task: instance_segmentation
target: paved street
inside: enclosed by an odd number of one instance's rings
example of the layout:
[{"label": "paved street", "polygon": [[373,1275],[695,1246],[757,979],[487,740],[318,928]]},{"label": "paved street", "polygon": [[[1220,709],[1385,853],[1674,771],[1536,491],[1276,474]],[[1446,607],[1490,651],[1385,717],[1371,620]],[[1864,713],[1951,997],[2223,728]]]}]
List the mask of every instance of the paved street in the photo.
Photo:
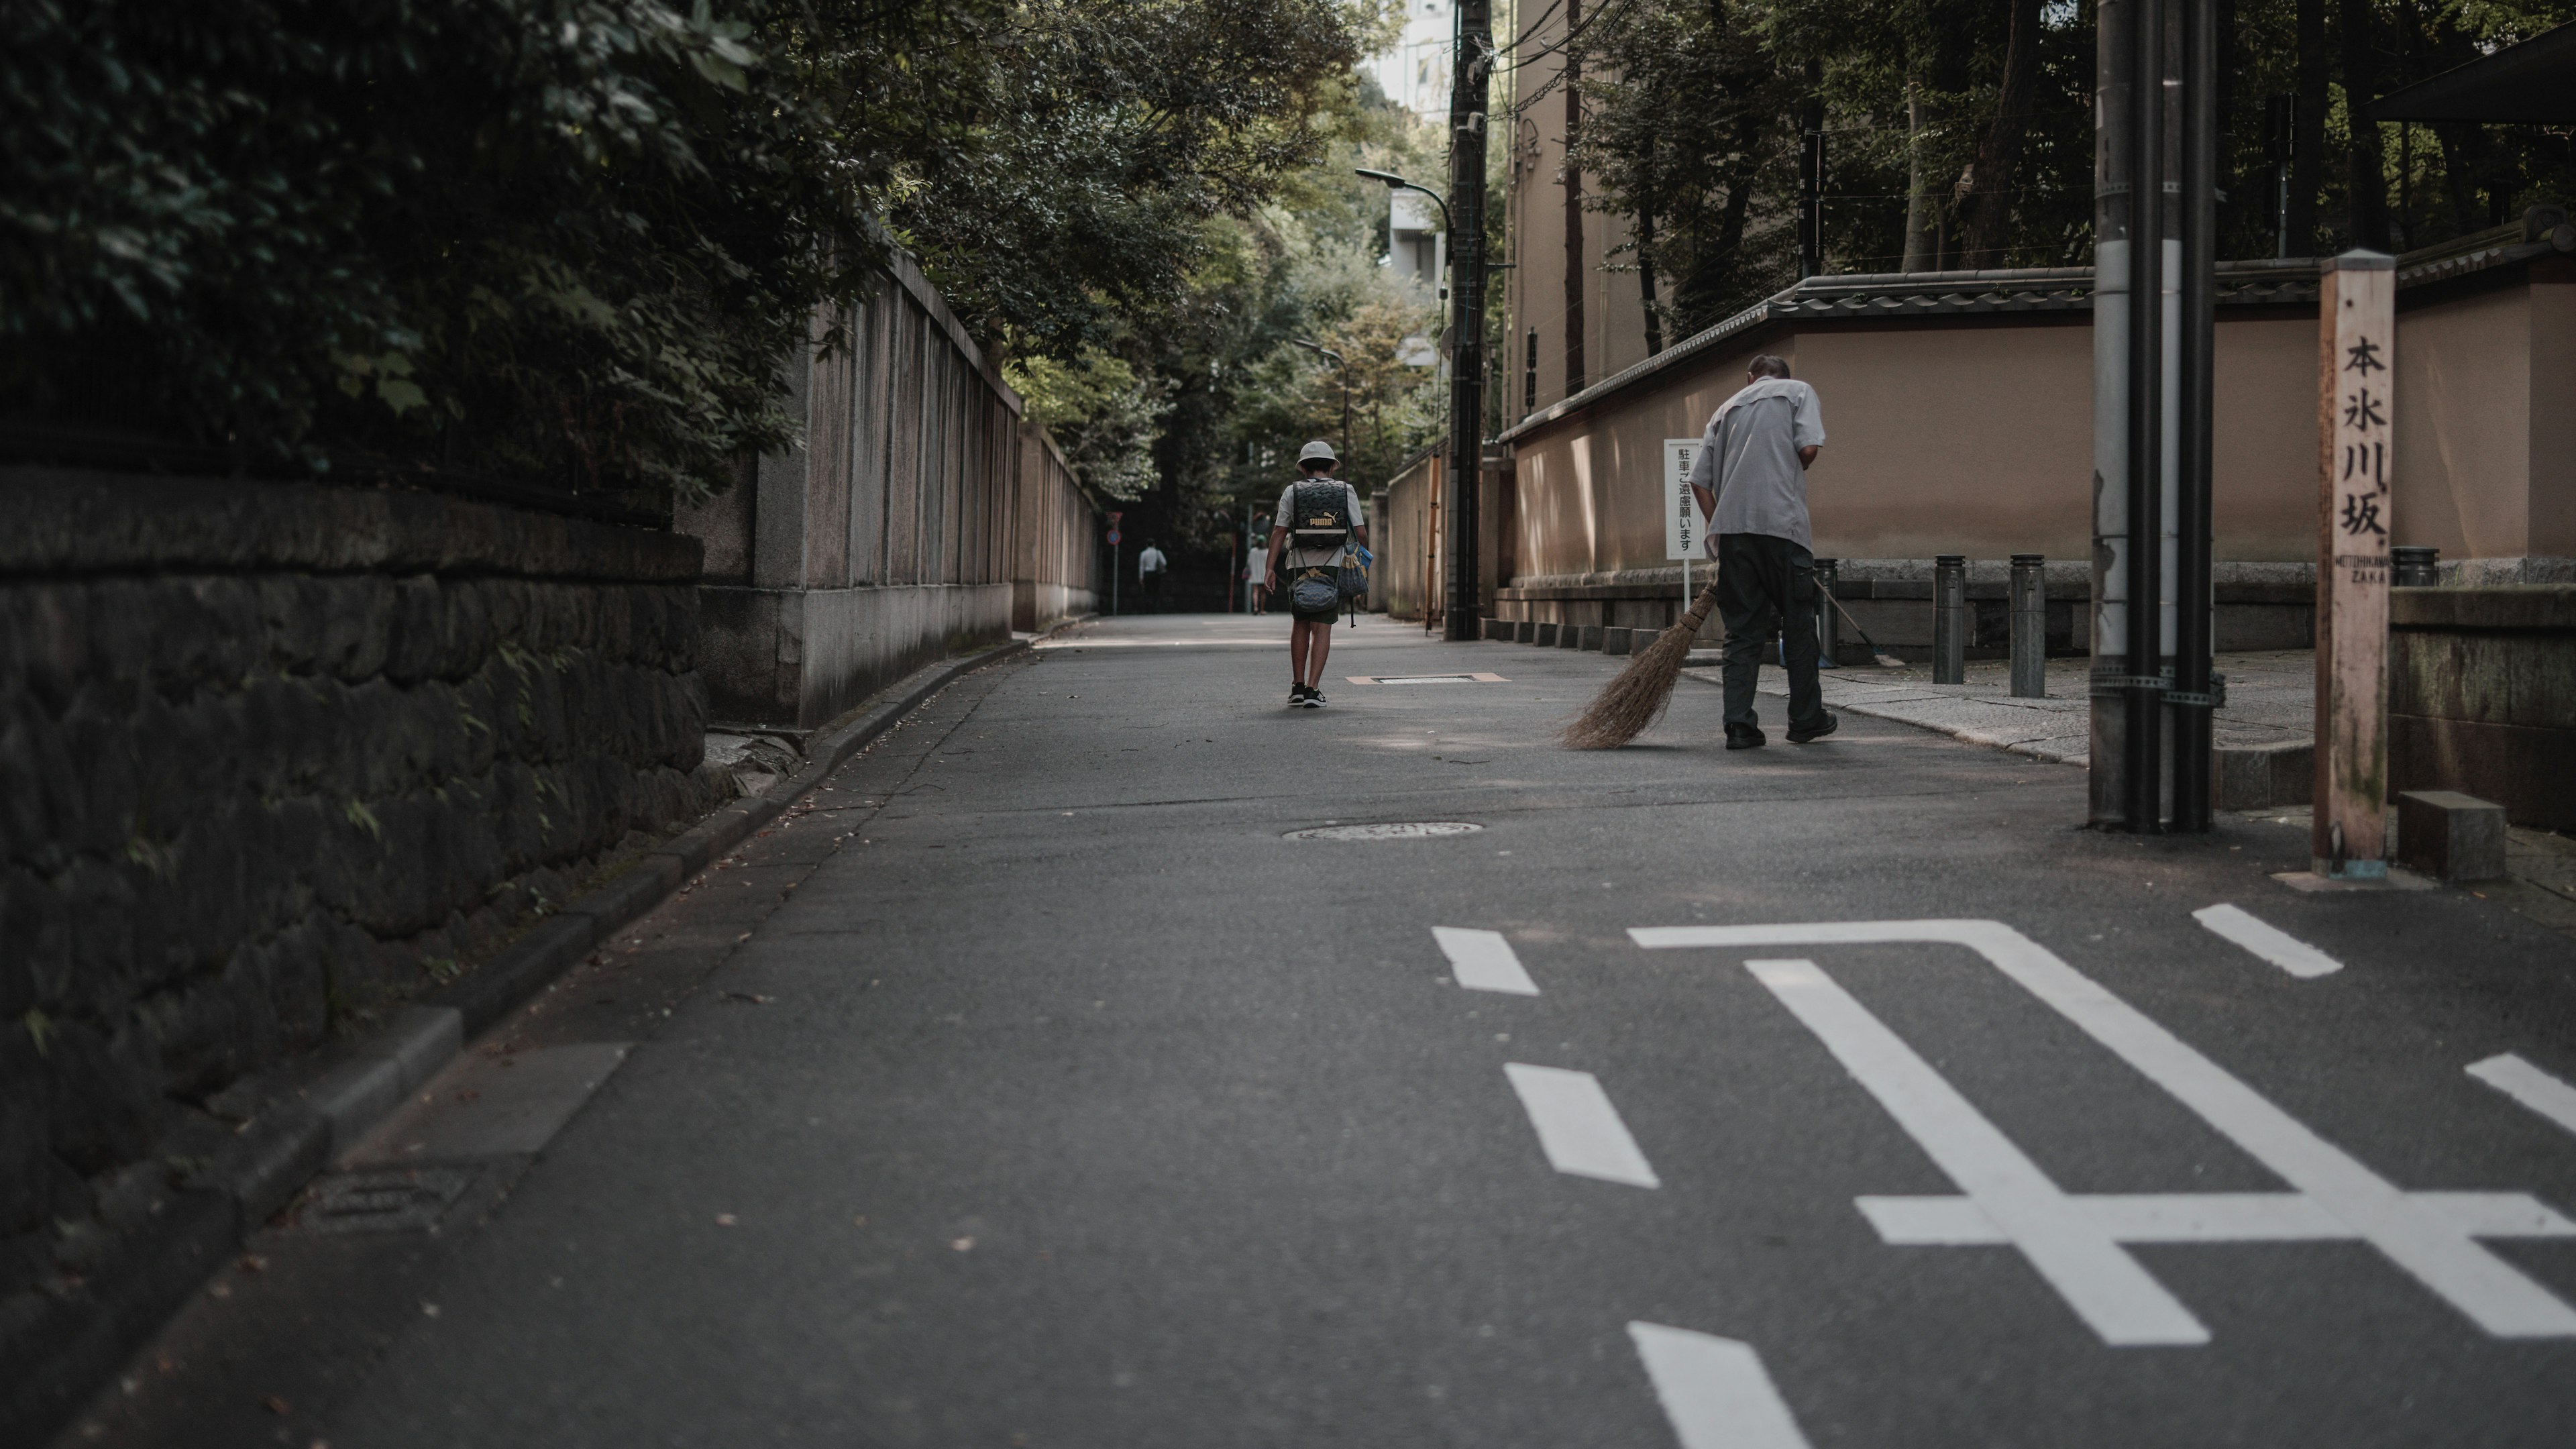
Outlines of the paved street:
[{"label": "paved street", "polygon": [[[451,1445],[1660,1446],[2565,1445],[2575,1414],[2576,941],[2460,890],[2302,895],[2268,876],[2306,865],[2305,829],[2229,818],[2212,838],[2149,840],[2084,832],[2081,771],[1857,715],[1829,742],[1761,750],[1721,750],[1718,691],[1684,682],[1667,721],[1626,751],[1573,755],[1546,738],[1621,662],[1572,651],[1441,643],[1385,620],[1338,632],[1323,711],[1285,710],[1284,620],[1177,616],[1086,625],[951,687],[798,810],[489,1039],[349,1163],[347,1176],[198,1299],[64,1442],[412,1449]],[[1298,833],[1401,821],[1477,828],[1397,838],[1300,838]],[[370,1190],[420,1208],[370,1224]]]}]

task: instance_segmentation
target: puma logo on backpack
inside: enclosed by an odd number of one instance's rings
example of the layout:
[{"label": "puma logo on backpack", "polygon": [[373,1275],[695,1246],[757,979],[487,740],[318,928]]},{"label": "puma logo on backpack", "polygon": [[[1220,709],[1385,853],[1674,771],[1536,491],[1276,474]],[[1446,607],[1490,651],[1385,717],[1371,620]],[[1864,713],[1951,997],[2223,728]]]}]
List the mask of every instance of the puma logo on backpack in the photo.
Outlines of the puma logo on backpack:
[{"label": "puma logo on backpack", "polygon": [[1299,549],[1340,548],[1350,540],[1353,530],[1347,485],[1338,480],[1301,481],[1295,484],[1291,502],[1290,545]]}]

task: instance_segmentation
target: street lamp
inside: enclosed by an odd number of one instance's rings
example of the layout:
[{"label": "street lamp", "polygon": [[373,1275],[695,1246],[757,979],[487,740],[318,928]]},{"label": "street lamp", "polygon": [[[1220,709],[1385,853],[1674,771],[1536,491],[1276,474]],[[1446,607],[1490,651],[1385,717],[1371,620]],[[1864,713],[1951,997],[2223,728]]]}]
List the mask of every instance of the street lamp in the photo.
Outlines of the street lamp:
[{"label": "street lamp", "polygon": [[1349,384],[1349,366],[1342,354],[1312,341],[1301,339],[1290,339],[1293,344],[1329,359],[1339,367],[1342,404],[1342,423],[1340,445],[1345,454],[1349,453],[1351,438],[1351,410]]},{"label": "street lamp", "polygon": [[1462,231],[1454,224],[1452,210],[1438,192],[1390,171],[1354,167],[1356,174],[1396,190],[1411,190],[1430,197],[1439,206],[1444,234],[1449,235],[1450,300],[1452,313],[1449,491],[1445,634],[1452,641],[1476,639],[1480,634],[1481,594],[1478,584],[1479,495],[1482,460],[1483,201],[1485,116],[1483,99],[1491,54],[1488,0],[1462,0],[1457,7],[1458,67],[1452,94],[1452,182],[1467,224]]},{"label": "street lamp", "polygon": [[1444,233],[1452,230],[1448,208],[1439,193],[1392,172],[1364,167],[1355,169],[1356,175],[1384,183],[1391,190],[1411,190],[1428,196],[1440,207]]}]

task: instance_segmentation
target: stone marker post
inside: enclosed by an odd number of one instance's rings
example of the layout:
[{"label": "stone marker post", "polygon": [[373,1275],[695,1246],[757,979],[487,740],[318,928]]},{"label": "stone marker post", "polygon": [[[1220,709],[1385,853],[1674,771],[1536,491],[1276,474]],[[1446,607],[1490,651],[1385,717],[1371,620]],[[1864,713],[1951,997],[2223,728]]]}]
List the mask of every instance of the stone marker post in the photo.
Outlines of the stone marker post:
[{"label": "stone marker post", "polygon": [[2341,881],[2386,878],[2387,739],[2385,718],[2390,575],[2394,258],[2356,249],[2326,262],[2320,291],[2320,535],[2316,614],[2315,761],[2312,862],[2316,874]]}]

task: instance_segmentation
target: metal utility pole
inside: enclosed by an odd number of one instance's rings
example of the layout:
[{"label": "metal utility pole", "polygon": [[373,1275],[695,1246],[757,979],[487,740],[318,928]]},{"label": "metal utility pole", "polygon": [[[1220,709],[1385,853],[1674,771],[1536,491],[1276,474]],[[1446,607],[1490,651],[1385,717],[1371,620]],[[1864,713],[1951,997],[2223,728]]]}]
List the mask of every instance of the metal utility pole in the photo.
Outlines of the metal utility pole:
[{"label": "metal utility pole", "polygon": [[[1565,396],[1570,397],[1584,390],[1588,383],[1586,297],[1587,273],[1584,262],[1584,214],[1581,169],[1577,153],[1581,116],[1581,49],[1576,42],[1582,24],[1581,0],[1566,0],[1567,39],[1561,57],[1564,99],[1565,148],[1561,182],[1564,194],[1564,321],[1566,372]],[[1475,109],[1482,110],[1483,100],[1479,94]],[[1460,10],[1463,26],[1465,10]]]},{"label": "metal utility pole", "polygon": [[2090,814],[2092,822],[2148,834],[2172,828],[2203,831],[2209,825],[2210,713],[2216,703],[2211,650],[2211,401],[2217,33],[2213,0],[2101,0],[2098,14],[2095,354],[2095,552]]},{"label": "metal utility pole", "polygon": [[[1798,229],[1801,280],[1823,274],[1823,244],[1821,207],[1824,165],[1823,107],[1820,98],[1811,97],[1801,108],[1800,195]],[[1820,84],[1820,68],[1811,62],[1808,73],[1811,88]]]},{"label": "metal utility pole", "polygon": [[1459,0],[1453,50],[1455,64],[1451,110],[1451,199],[1447,211],[1454,227],[1450,247],[1455,338],[1452,378],[1448,593],[1444,615],[1448,640],[1472,640],[1481,636],[1481,597],[1478,575],[1479,503],[1482,457],[1484,238],[1487,83],[1492,59],[1491,0]]}]

